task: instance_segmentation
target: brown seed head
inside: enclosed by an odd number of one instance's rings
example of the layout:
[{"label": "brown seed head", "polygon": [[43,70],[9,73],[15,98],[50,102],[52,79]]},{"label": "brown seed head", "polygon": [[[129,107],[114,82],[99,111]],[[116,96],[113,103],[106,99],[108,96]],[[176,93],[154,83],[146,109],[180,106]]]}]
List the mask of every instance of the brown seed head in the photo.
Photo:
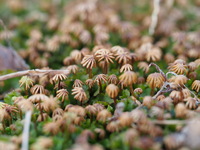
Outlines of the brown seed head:
[{"label": "brown seed head", "polygon": [[93,105],[89,105],[85,107],[86,112],[91,115],[96,115],[97,114],[97,110],[96,107],[93,106]]},{"label": "brown seed head", "polygon": [[82,87],[84,83],[81,81],[81,80],[77,79],[74,81],[73,88],[76,87]]},{"label": "brown seed head", "polygon": [[27,100],[31,101],[33,103],[37,103],[42,101],[49,100],[49,97],[45,96],[47,95],[41,94],[37,94],[30,96]]},{"label": "brown seed head", "polygon": [[70,73],[76,74],[78,72],[79,68],[77,65],[70,65],[66,68],[68,69]]},{"label": "brown seed head", "polygon": [[131,71],[133,70],[133,68],[130,64],[127,64],[123,65],[120,69],[121,74],[122,72]]},{"label": "brown seed head", "polygon": [[113,46],[111,49],[112,53],[116,54],[117,53],[124,52],[124,48],[120,46]]},{"label": "brown seed head", "polygon": [[130,126],[133,122],[132,118],[129,112],[125,112],[121,114],[118,119],[119,121],[120,126],[122,127],[126,127]]},{"label": "brown seed head", "polygon": [[45,94],[45,91],[44,86],[40,85],[36,84],[38,85],[34,85],[30,90],[31,93],[34,94]]},{"label": "brown seed head", "polygon": [[116,98],[118,96],[119,90],[118,86],[117,86],[113,84],[109,84],[106,88],[106,93],[107,93],[109,97],[114,98]]},{"label": "brown seed head", "polygon": [[98,112],[97,116],[97,120],[102,122],[106,122],[108,118],[109,118],[113,115],[106,109],[103,110],[99,111],[101,112]]},{"label": "brown seed head", "polygon": [[173,63],[173,64],[169,66],[169,70],[177,74],[183,74],[187,72],[187,66],[181,63]]},{"label": "brown seed head", "polygon": [[61,89],[56,92],[57,93],[56,97],[59,98],[61,98],[61,101],[64,102],[64,100],[68,100],[68,94],[69,94],[67,90],[65,89]]},{"label": "brown seed head", "polygon": [[173,90],[170,94],[169,97],[173,99],[174,103],[182,102],[183,100],[183,99],[182,95],[180,91]]},{"label": "brown seed head", "polygon": [[31,101],[25,99],[20,101],[16,104],[19,109],[23,112],[29,111],[33,111],[34,106],[33,105],[31,102]]},{"label": "brown seed head", "polygon": [[96,103],[92,105],[96,108],[97,112],[99,112],[104,109],[105,109],[104,105],[97,103]]},{"label": "brown seed head", "polygon": [[83,57],[83,54],[78,50],[73,50],[70,54],[70,56],[74,59],[77,64],[80,64]]},{"label": "brown seed head", "polygon": [[159,73],[154,73],[150,74],[147,78],[147,82],[151,88],[155,88],[156,87],[160,88],[163,84],[165,80],[165,78]]},{"label": "brown seed head", "polygon": [[73,58],[69,56],[70,57],[66,57],[63,61],[63,63],[66,67],[67,66],[74,64],[75,61],[74,58]]},{"label": "brown seed head", "polygon": [[167,63],[171,63],[174,62],[175,58],[173,57],[175,56],[170,53],[166,53],[168,54],[165,54],[164,59]]},{"label": "brown seed head", "polygon": [[91,79],[87,79],[85,82],[86,86],[87,84],[90,89],[93,87],[94,83],[95,82]]},{"label": "brown seed head", "polygon": [[124,49],[124,51],[120,52],[122,51],[116,53],[115,56],[116,54],[116,61],[120,64],[124,65],[128,63],[130,63],[131,59],[130,53],[125,51]]},{"label": "brown seed head", "polygon": [[191,96],[191,93],[189,89],[185,88],[186,89],[182,89],[182,93],[184,98],[187,98]]},{"label": "brown seed head", "polygon": [[46,44],[46,49],[50,52],[54,52],[58,50],[60,46],[60,40],[58,36],[55,36],[49,39],[47,39]]},{"label": "brown seed head", "polygon": [[148,63],[144,62],[139,62],[138,64],[138,68],[142,70],[146,73],[150,72],[149,71],[149,67]]},{"label": "brown seed head", "polygon": [[135,141],[135,139],[137,139],[139,135],[138,131],[135,129],[133,128],[128,129],[125,133],[125,137],[124,135],[125,139],[124,137],[125,142],[129,144],[130,145],[134,145]]},{"label": "brown seed head", "polygon": [[185,118],[187,114],[188,111],[185,105],[186,104],[180,103],[178,103],[175,108],[176,117],[181,118]]},{"label": "brown seed head", "polygon": [[150,62],[151,61],[156,62],[154,61],[159,61],[161,59],[162,55],[162,53],[160,49],[155,47],[156,48],[152,48],[147,51],[146,56],[146,60]]},{"label": "brown seed head", "polygon": [[180,86],[184,86],[184,84],[186,84],[188,80],[188,78],[186,76],[182,75],[176,75],[178,76],[174,76],[168,80],[171,82],[175,82],[174,83]]},{"label": "brown seed head", "polygon": [[28,76],[24,76],[19,80],[20,86],[21,88],[24,84],[26,90],[30,88],[32,86],[33,86],[34,81],[29,77]]},{"label": "brown seed head", "polygon": [[81,87],[76,87],[72,89],[72,95],[74,95],[74,98],[79,101],[82,102],[84,102],[88,100],[87,96],[83,88]]},{"label": "brown seed head", "polygon": [[82,59],[81,63],[83,66],[84,67],[88,68],[86,69],[91,69],[96,67],[96,61],[94,57],[94,55],[87,55]]},{"label": "brown seed head", "polygon": [[36,104],[36,107],[39,111],[41,109],[49,113],[50,112],[51,112],[57,108],[58,108],[58,101],[56,97],[53,97],[52,95],[48,98],[50,99],[45,99],[41,101],[41,102]]},{"label": "brown seed head", "polygon": [[186,107],[189,109],[196,109],[197,107],[196,103],[196,99],[191,97],[189,97],[183,100],[186,101]]},{"label": "brown seed head", "polygon": [[199,92],[200,90],[200,80],[195,80],[192,84],[192,89],[196,91],[197,92]]},{"label": "brown seed head", "polygon": [[95,57],[97,58],[98,62],[103,61],[104,61],[108,64],[113,63],[113,60],[111,59],[114,59],[113,53],[112,53],[107,49],[99,49],[101,50],[97,50],[95,53]]},{"label": "brown seed head", "polygon": [[119,78],[121,82],[122,81],[126,87],[127,86],[132,85],[132,84],[137,83],[137,74],[135,72],[131,71],[126,71],[128,72],[124,72]]},{"label": "brown seed head", "polygon": [[140,88],[137,88],[133,91],[138,94],[142,94],[143,92],[144,91]]},{"label": "brown seed head", "polygon": [[31,149],[33,150],[42,149],[50,149],[53,145],[53,140],[51,138],[47,137],[39,137],[35,143],[31,145]]},{"label": "brown seed head", "polygon": [[151,108],[152,105],[153,107],[153,100],[151,96],[145,96],[143,100],[143,105],[149,108]]},{"label": "brown seed head", "polygon": [[107,80],[108,80],[106,75],[104,74],[100,74],[98,75],[97,75],[94,81],[95,82],[99,85],[101,82],[101,85],[104,81],[106,84]]},{"label": "brown seed head", "polygon": [[56,135],[59,131],[60,130],[58,124],[55,122],[51,122],[46,124],[45,124],[43,128],[43,131],[49,134],[51,134]]},{"label": "brown seed head", "polygon": [[97,133],[99,138],[103,139],[104,138],[106,134],[104,129],[97,128],[93,131],[96,133]]},{"label": "brown seed head", "polygon": [[37,119],[38,122],[46,121],[49,117],[50,116],[46,113],[42,113],[44,114],[39,114],[38,118]]},{"label": "brown seed head", "polygon": [[116,75],[114,74],[113,74],[109,76],[108,81],[109,84],[117,84],[118,83],[118,79]]},{"label": "brown seed head", "polygon": [[84,108],[80,106],[76,105],[75,106],[69,107],[67,111],[70,112],[74,113],[79,116],[84,117],[86,113]]},{"label": "brown seed head", "polygon": [[118,132],[120,130],[120,126],[119,121],[113,121],[109,123],[106,127],[106,129],[110,132]]},{"label": "brown seed head", "polygon": [[57,74],[53,76],[52,80],[55,82],[61,81],[66,79],[68,77],[64,74]]},{"label": "brown seed head", "polygon": [[188,65],[188,67],[190,71],[191,72],[195,71],[197,68],[197,64],[194,62],[190,62]]}]

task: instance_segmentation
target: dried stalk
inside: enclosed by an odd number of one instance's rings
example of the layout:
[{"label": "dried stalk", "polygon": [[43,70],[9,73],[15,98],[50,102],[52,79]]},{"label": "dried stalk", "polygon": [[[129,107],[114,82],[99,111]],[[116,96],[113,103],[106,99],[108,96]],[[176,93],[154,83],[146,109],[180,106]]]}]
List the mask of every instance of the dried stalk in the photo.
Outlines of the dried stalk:
[{"label": "dried stalk", "polygon": [[22,145],[21,150],[28,150],[29,148],[28,149],[29,141],[29,131],[30,127],[31,117],[32,112],[31,111],[27,111],[25,115],[24,130],[23,128],[22,139]]},{"label": "dried stalk", "polygon": [[154,0],[153,3],[154,8],[151,18],[151,23],[149,29],[149,34],[152,35],[154,34],[156,26],[157,26],[158,19],[158,15],[160,10],[160,0]]},{"label": "dried stalk", "polygon": [[71,72],[70,71],[66,69],[64,70],[44,70],[38,69],[34,69],[32,70],[28,70],[16,72],[5,75],[0,76],[0,81],[2,81],[13,78],[22,76],[26,75],[31,76],[38,76],[40,77],[46,75],[50,75],[59,74],[61,73],[67,75]]},{"label": "dried stalk", "polygon": [[160,125],[182,125],[188,123],[188,121],[186,120],[151,120],[152,123]]},{"label": "dried stalk", "polygon": [[154,63],[151,63],[150,62],[149,67],[154,66],[159,73],[165,78],[165,81],[167,81],[167,77],[163,71],[161,70],[159,66]]}]

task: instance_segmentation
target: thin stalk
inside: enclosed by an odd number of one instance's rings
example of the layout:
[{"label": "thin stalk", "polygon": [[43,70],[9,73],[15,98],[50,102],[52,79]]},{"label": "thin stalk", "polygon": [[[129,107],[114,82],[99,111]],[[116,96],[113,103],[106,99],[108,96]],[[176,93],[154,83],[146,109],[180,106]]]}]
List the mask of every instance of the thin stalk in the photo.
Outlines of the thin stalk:
[{"label": "thin stalk", "polygon": [[19,110],[20,119],[22,120],[22,112],[23,111]]},{"label": "thin stalk", "polygon": [[116,98],[117,97],[113,98],[114,102],[115,107],[117,104]]},{"label": "thin stalk", "polygon": [[89,78],[92,79],[93,75],[92,74],[92,69],[88,69],[89,74]]},{"label": "thin stalk", "polygon": [[136,97],[136,96],[133,89],[132,85],[128,86],[130,87],[130,91],[132,96]]},{"label": "thin stalk", "polygon": [[58,80],[58,90],[61,89],[60,80]]},{"label": "thin stalk", "polygon": [[93,119],[93,115],[91,113],[90,115],[90,125],[92,123]]},{"label": "thin stalk", "polygon": [[44,121],[43,112],[41,107],[41,103],[39,101],[39,108],[41,116],[42,121]]},{"label": "thin stalk", "polygon": [[155,92],[155,88],[156,87],[152,86],[151,91],[151,96],[153,96]]},{"label": "thin stalk", "polygon": [[102,93],[102,85],[100,81],[99,84],[99,89],[100,87],[99,93]]}]

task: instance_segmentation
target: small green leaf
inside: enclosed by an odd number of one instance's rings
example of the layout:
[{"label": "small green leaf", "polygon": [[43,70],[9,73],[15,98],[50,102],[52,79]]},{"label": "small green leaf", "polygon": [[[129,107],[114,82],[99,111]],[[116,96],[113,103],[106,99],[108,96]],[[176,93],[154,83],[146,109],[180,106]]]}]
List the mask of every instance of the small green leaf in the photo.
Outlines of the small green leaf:
[{"label": "small green leaf", "polygon": [[5,96],[4,101],[5,103],[10,104],[10,105],[14,103],[14,100],[15,98],[20,96],[21,94],[15,91],[9,93]]},{"label": "small green leaf", "polygon": [[112,107],[109,105],[108,104],[107,110],[111,112],[115,111],[114,110],[113,107]]}]

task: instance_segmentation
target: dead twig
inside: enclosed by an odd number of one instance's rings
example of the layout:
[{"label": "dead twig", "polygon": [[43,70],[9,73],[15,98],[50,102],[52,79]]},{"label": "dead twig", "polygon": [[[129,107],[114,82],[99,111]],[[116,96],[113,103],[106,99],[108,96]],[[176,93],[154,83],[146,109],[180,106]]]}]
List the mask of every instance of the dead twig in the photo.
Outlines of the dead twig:
[{"label": "dead twig", "polygon": [[165,79],[165,81],[167,81],[167,77],[163,71],[161,70],[159,66],[154,63],[151,63],[150,62],[149,67],[154,66],[159,73],[160,71],[160,73]]},{"label": "dead twig", "polygon": [[28,70],[16,72],[5,75],[0,76],[0,81],[2,81],[13,78],[27,75],[30,76],[38,76],[40,77],[45,75],[49,75],[62,74],[60,73],[67,75],[71,72],[67,69],[63,70],[44,70],[38,69],[34,69],[32,70]]},{"label": "dead twig", "polygon": [[151,120],[152,123],[160,125],[183,125],[188,123],[188,121],[186,120]]}]

